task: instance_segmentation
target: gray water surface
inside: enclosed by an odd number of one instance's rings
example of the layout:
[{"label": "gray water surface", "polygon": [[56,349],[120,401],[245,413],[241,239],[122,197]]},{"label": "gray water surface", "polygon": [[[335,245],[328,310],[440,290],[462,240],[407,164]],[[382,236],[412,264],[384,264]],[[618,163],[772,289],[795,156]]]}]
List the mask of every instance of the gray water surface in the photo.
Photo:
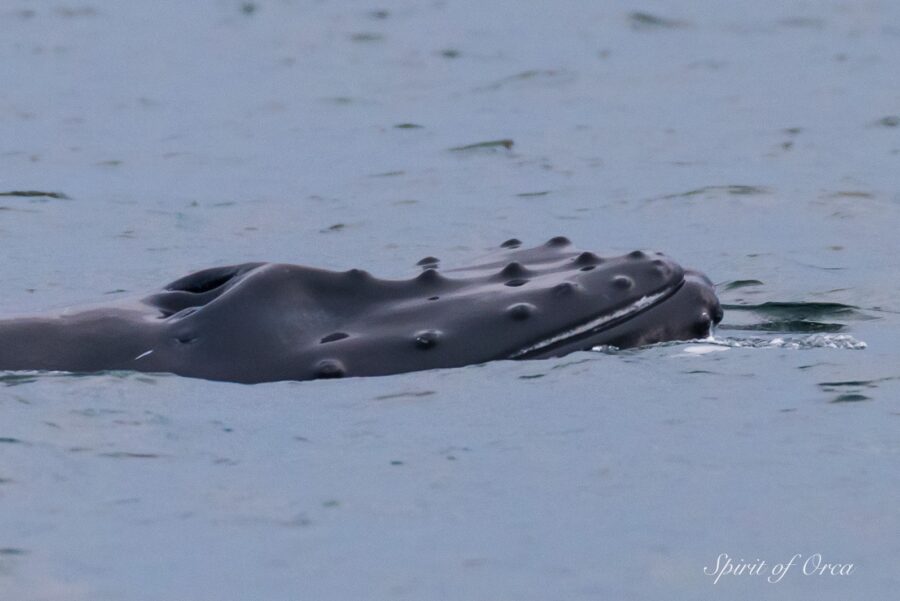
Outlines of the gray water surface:
[{"label": "gray water surface", "polygon": [[[249,261],[283,261],[336,269],[359,267],[385,277],[410,277],[425,254],[458,266],[513,236],[533,245],[559,234],[602,254],[654,248],[711,275],[729,309],[713,344],[679,344],[626,352],[586,352],[540,362],[508,362],[379,378],[244,386],[149,374],[4,374],[0,383],[0,599],[36,600],[559,599],[889,599],[898,590],[900,460],[900,275],[897,234],[900,229],[900,4],[884,1],[711,3],[707,2],[307,2],[283,0],[128,3],[9,1],[0,5],[0,239],[3,251],[0,314],[24,313],[148,291],[198,268]],[[804,575],[796,565],[778,584],[750,574],[719,579],[703,573],[721,555],[773,564],[820,553],[826,562],[855,564],[850,576]]]}]

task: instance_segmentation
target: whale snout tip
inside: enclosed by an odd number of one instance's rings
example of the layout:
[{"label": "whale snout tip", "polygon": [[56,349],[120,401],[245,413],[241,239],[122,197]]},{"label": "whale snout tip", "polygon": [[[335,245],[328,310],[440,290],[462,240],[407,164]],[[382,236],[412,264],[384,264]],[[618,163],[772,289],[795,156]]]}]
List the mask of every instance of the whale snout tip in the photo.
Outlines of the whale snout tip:
[{"label": "whale snout tip", "polygon": [[722,320],[724,316],[724,310],[716,294],[716,288],[713,282],[702,272],[691,269],[686,269],[684,273],[685,282],[689,283],[700,290],[704,303],[708,308],[708,314],[713,326],[718,325]]},{"label": "whale snout tip", "polygon": [[718,299],[715,299],[713,304],[710,310],[710,316],[711,316],[713,325],[718,325],[722,320],[724,316],[724,311]]}]

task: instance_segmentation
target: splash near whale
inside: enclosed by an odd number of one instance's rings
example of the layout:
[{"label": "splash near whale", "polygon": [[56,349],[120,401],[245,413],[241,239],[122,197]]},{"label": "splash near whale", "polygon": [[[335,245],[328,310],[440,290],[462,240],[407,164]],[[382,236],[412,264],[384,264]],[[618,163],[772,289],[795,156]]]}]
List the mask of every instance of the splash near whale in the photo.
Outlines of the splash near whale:
[{"label": "splash near whale", "polygon": [[684,269],[663,254],[638,251],[612,258],[574,249],[565,237],[555,237],[538,247],[524,248],[513,239],[470,266],[439,271],[437,258],[427,257],[418,263],[422,271],[408,280],[381,280],[360,269],[337,272],[290,264],[252,263],[202,270],[172,282],[145,297],[57,313],[0,320],[0,370],[46,370],[80,372],[127,370],[174,373],[185,376],[244,383],[376,375],[469,365],[496,360],[550,358],[604,344],[624,348],[667,341],[705,338],[723,316],[712,282],[699,272]]}]

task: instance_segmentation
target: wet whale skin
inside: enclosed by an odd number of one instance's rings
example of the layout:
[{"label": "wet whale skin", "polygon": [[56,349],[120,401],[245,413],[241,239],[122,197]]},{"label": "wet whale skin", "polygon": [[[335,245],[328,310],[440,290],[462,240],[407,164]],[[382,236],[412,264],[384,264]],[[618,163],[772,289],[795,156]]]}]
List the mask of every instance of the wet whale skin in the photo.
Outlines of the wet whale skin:
[{"label": "wet whale skin", "polygon": [[699,272],[684,269],[661,253],[640,251],[610,258],[575,249],[566,238],[556,237],[537,247],[523,248],[518,240],[509,240],[490,254],[468,266],[443,270],[433,256],[418,262],[422,272],[406,280],[381,280],[360,269],[338,272],[290,264],[250,263],[202,270],[172,282],[160,290],[137,298],[50,314],[0,320],[0,370],[58,370],[76,372],[123,370],[173,373],[185,376],[246,383],[354,376],[371,376],[482,363],[493,360],[550,358],[602,345],[626,348],[667,341],[705,338],[723,316],[712,282]]}]

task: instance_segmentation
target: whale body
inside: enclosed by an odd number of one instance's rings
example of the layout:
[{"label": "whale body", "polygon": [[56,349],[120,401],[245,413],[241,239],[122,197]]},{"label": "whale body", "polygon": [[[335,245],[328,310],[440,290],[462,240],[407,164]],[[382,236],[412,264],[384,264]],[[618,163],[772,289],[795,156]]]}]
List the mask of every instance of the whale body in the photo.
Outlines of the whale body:
[{"label": "whale body", "polygon": [[357,269],[341,272],[280,263],[250,263],[202,270],[174,281],[147,296],[58,313],[0,320],[0,370],[47,370],[77,372],[124,370],[172,373],[192,377],[246,383],[354,376],[371,376],[482,363],[494,360],[550,358],[602,345],[626,348],[668,341],[706,338],[723,315],[711,281],[699,272],[687,270],[660,253],[639,251],[612,258],[574,249],[565,237],[556,237],[537,247],[523,248],[518,240],[508,240],[486,257],[468,266],[443,271],[432,256],[419,261],[421,272],[407,280],[383,280]]}]

